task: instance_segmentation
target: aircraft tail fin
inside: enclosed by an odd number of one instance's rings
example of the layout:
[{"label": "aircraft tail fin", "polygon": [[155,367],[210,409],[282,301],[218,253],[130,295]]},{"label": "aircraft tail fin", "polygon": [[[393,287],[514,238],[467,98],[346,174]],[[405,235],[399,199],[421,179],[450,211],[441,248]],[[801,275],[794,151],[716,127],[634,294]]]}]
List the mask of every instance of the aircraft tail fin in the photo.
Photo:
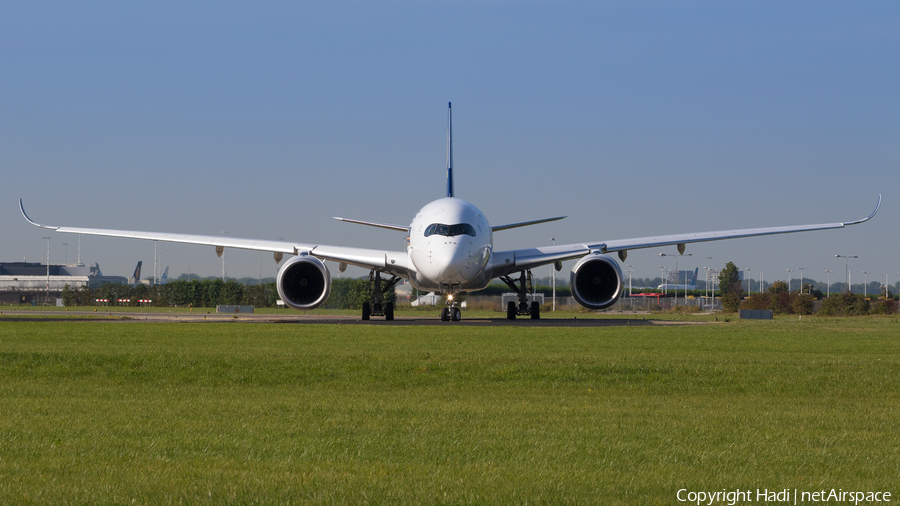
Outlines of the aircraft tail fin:
[{"label": "aircraft tail fin", "polygon": [[138,261],[136,268],[133,275],[135,282],[139,282],[141,273],[142,261]]},{"label": "aircraft tail fin", "polygon": [[699,268],[695,268],[695,269],[692,280],[690,284],[693,285],[697,285],[698,275]]},{"label": "aircraft tail fin", "polygon": [[452,149],[452,114],[451,103],[448,101],[448,127],[447,150],[447,197],[454,197],[453,172],[452,166],[453,162]]},{"label": "aircraft tail fin", "polygon": [[167,266],[161,276],[160,281],[159,279],[159,284],[164,284],[166,283],[168,279],[168,275],[169,267]]}]

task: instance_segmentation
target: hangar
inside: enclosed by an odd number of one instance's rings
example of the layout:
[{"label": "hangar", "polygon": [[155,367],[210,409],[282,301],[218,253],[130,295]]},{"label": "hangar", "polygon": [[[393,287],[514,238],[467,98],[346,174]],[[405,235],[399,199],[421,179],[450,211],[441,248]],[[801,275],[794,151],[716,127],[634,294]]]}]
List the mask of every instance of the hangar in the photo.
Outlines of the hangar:
[{"label": "hangar", "polygon": [[95,288],[107,283],[124,284],[128,282],[127,278],[120,276],[103,276],[98,264],[87,266],[80,264],[47,264],[23,262],[0,262],[0,304],[30,304],[49,303],[56,304],[56,299],[61,297],[62,291],[67,284],[72,289],[82,287]]}]

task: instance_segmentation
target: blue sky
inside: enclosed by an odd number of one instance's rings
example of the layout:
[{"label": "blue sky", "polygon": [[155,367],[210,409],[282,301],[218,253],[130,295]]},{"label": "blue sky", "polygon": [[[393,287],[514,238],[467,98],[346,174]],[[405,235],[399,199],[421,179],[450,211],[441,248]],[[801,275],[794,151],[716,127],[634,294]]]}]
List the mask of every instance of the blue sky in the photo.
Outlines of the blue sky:
[{"label": "blue sky", "polygon": [[[333,215],[407,225],[418,209],[444,192],[446,102],[454,103],[456,195],[481,207],[493,225],[567,214],[565,221],[495,234],[496,248],[634,237],[670,233],[855,220],[869,214],[882,192],[883,208],[871,222],[842,230],[691,245],[678,268],[721,266],[727,261],[766,272],[765,280],[786,279],[788,268],[806,267],[805,276],[824,280],[826,268],[842,275],[844,265],[834,254],[860,255],[850,269],[895,283],[900,267],[895,225],[900,217],[897,163],[900,158],[900,5],[894,2],[517,2],[362,1],[317,3],[293,2],[9,2],[0,7],[0,163],[0,259],[41,261],[44,231],[27,225],[16,210],[20,196],[35,221],[60,225],[217,234],[402,250],[404,234],[336,222]],[[153,265],[153,243],[82,236],[81,260],[99,263],[106,274],[130,275],[137,260]],[[163,262],[174,273],[221,274],[221,262],[210,247],[163,245]],[[277,267],[267,254],[233,251],[228,256],[229,276],[273,276]],[[630,252],[628,262],[641,277],[659,276],[660,253],[674,253],[674,247]],[[51,233],[52,261],[75,260],[77,237]]]}]

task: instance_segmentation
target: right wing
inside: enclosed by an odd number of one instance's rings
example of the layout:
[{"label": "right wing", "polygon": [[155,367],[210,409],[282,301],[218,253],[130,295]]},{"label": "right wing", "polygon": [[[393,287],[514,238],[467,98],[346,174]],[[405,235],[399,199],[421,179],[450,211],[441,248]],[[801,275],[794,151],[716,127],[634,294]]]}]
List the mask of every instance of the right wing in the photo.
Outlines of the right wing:
[{"label": "right wing", "polygon": [[588,244],[590,249],[598,249],[605,253],[616,251],[626,251],[630,249],[638,249],[671,245],[681,245],[689,243],[713,241],[727,239],[750,237],[840,228],[865,222],[874,217],[881,205],[882,197],[879,193],[876,207],[870,215],[865,218],[853,221],[820,224],[774,227],[730,230],[670,235],[606,241],[602,241]]},{"label": "right wing", "polygon": [[29,223],[35,226],[63,233],[68,233],[160,241],[211,246],[217,247],[217,254],[220,248],[231,248],[273,252],[277,261],[284,254],[295,255],[308,254],[322,259],[369,269],[376,269],[404,278],[409,276],[406,252],[370,249],[314,244],[240,238],[225,236],[213,236],[171,233],[70,227],[42,225],[29,218],[20,199],[19,204],[22,215]]},{"label": "right wing", "polygon": [[876,209],[867,217],[856,221],[806,225],[743,229],[655,236],[627,239],[588,242],[563,245],[538,247],[504,251],[495,251],[493,257],[494,265],[491,276],[496,277],[527,269],[531,269],[561,261],[579,258],[593,251],[603,253],[620,252],[620,258],[624,258],[628,250],[674,245],[678,246],[679,252],[683,252],[684,245],[688,243],[714,241],[718,240],[841,228],[865,222],[872,218],[880,207],[882,198],[879,194]]}]

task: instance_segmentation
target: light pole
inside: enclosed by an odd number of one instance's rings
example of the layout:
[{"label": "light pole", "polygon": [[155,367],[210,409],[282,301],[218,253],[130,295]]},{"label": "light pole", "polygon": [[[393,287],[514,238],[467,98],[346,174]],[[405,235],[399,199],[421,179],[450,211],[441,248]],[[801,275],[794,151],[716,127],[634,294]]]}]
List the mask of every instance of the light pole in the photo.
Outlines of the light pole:
[{"label": "light pole", "polygon": [[721,271],[718,269],[710,269],[710,273],[712,277],[712,309],[715,310],[716,308],[716,291],[718,287],[718,275]]},{"label": "light pole", "polygon": [[634,301],[632,297],[633,294],[632,285],[633,265],[626,264],[625,266],[629,268],[628,273],[629,271],[629,297],[630,307],[633,312],[634,309]]},{"label": "light pole", "polygon": [[834,271],[828,270],[824,271],[827,273],[827,293],[826,297],[829,297],[830,299],[830,274]]},{"label": "light pole", "polygon": [[711,273],[710,275],[711,268],[708,266],[703,268],[706,270],[705,285],[705,298],[707,303],[709,303],[710,283],[711,277]]},{"label": "light pole", "polygon": [[665,276],[665,273],[666,267],[662,265],[658,266],[661,270],[661,284],[662,282],[664,288],[663,289],[665,294],[667,294],[667,280]]},{"label": "light pole", "polygon": [[43,236],[42,239],[47,241],[46,242],[47,259],[46,268],[47,277],[46,282],[46,286],[45,305],[49,300],[49,288],[50,266],[50,242],[51,236]]},{"label": "light pole", "polygon": [[748,291],[748,296],[749,298],[752,294],[752,285],[750,281],[750,273],[752,270],[751,268],[747,268],[744,270],[748,271],[747,283]]},{"label": "light pole", "polygon": [[791,277],[792,269],[786,269],[786,270],[788,273],[788,293],[790,293],[791,289]]},{"label": "light pole", "polygon": [[707,278],[706,282],[707,288],[706,292],[707,294],[707,298],[709,295],[709,283],[710,279],[709,277],[711,266],[711,260],[713,259],[712,255],[705,258],[708,260],[707,273]]},{"label": "light pole", "polygon": [[764,290],[764,272],[761,268],[760,273],[760,292],[761,294]]},{"label": "light pole", "polygon": [[[223,278],[223,283],[226,282],[226,277],[227,273],[226,266],[226,252],[224,246],[223,248],[222,255],[222,260],[223,264],[222,265],[223,273],[222,280]],[[222,235],[226,236],[230,233],[227,231],[221,231]]]},{"label": "light pole", "polygon": [[632,277],[633,269],[634,265],[627,264],[624,266],[629,268],[629,297],[633,295],[632,284]]},{"label": "light pole", "polygon": [[845,258],[846,262],[845,268],[846,272],[846,284],[845,289],[846,293],[850,293],[850,286],[849,261],[850,257],[855,259],[859,257],[855,255],[851,256],[839,255],[835,255],[836,258]]},{"label": "light pole", "polygon": [[803,282],[803,270],[806,268],[804,267],[798,267],[797,269],[799,270],[801,278],[800,281],[800,294],[802,294]]},{"label": "light pole", "polygon": [[[678,257],[679,255],[668,254],[660,253],[659,255],[662,257],[670,256],[668,257],[675,257],[676,282],[675,287],[675,306],[677,306],[678,285],[679,279],[679,273],[677,265]],[[685,256],[692,256],[692,254],[686,254]],[[686,299],[686,293],[685,296]]]},{"label": "light pole", "polygon": [[67,258],[67,249],[68,243],[63,243],[64,251],[64,264],[67,265],[68,265]]},{"label": "light pole", "polygon": [[[552,289],[552,311],[556,312],[555,311],[556,292],[555,287],[555,282],[556,262],[551,267]],[[555,238],[551,238],[551,245],[555,247]]]},{"label": "light pole", "polygon": [[864,298],[867,298],[867,273],[868,275],[869,271],[862,271],[862,272],[864,275]]}]

